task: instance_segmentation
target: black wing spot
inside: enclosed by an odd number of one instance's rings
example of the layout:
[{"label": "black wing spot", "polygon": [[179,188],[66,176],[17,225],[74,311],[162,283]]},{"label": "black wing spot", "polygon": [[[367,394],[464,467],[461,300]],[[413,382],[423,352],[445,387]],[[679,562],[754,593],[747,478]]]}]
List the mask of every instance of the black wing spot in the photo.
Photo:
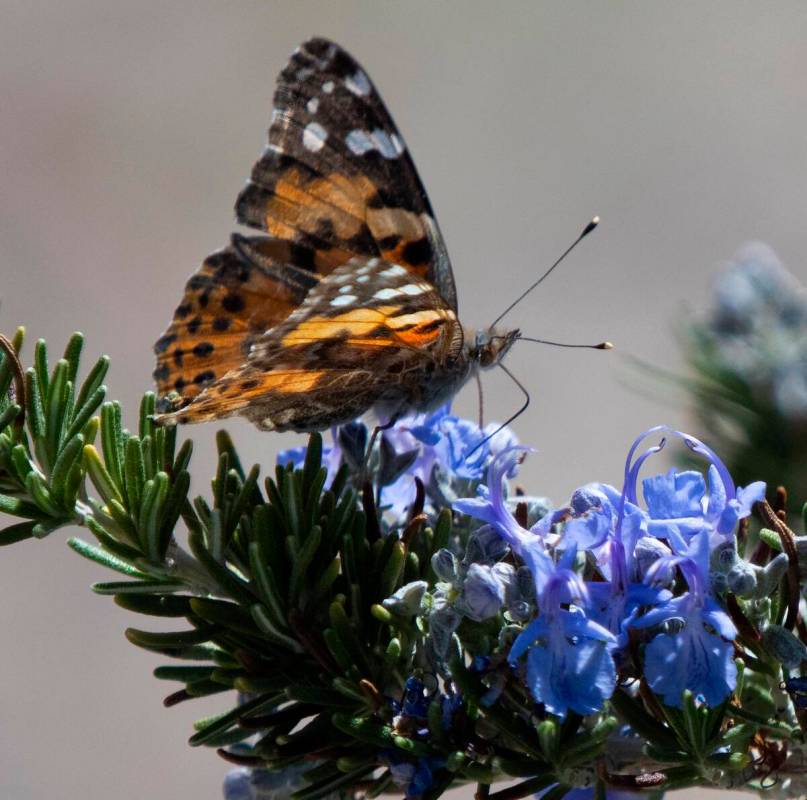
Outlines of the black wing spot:
[{"label": "black wing spot", "polygon": [[250,380],[244,380],[240,385],[241,390],[250,390],[255,388],[259,385],[259,381],[254,379]]},{"label": "black wing spot", "polygon": [[404,247],[402,253],[402,257],[408,264],[418,264],[429,263],[433,257],[433,252],[431,244],[427,238],[423,238],[407,243]]},{"label": "black wing spot", "polygon": [[158,382],[162,382],[166,380],[169,376],[170,372],[169,368],[165,363],[156,368],[153,373],[153,378]]},{"label": "black wing spot", "polygon": [[180,377],[175,381],[174,386],[175,391],[181,393],[185,387],[186,383],[184,379]]},{"label": "black wing spot", "polygon": [[222,307],[227,311],[233,313],[237,313],[243,310],[245,306],[245,302],[242,296],[236,293],[230,293],[223,298],[221,302]]},{"label": "black wing spot", "polygon": [[176,348],[173,352],[173,357],[175,364],[179,367],[183,366],[184,352],[182,348]]},{"label": "black wing spot", "polygon": [[191,320],[187,324],[187,329],[190,334],[195,335],[202,323],[202,320],[200,316],[197,316]]},{"label": "black wing spot", "polygon": [[211,381],[215,379],[215,373],[211,370],[207,370],[197,374],[192,381],[197,384],[202,384]]},{"label": "black wing spot", "polygon": [[160,354],[165,352],[168,348],[177,338],[176,334],[166,334],[159,338],[153,347],[155,354]]},{"label": "black wing spot", "polygon": [[213,344],[209,342],[200,342],[194,346],[193,350],[193,354],[199,358],[203,358],[209,356],[215,349]]},{"label": "black wing spot", "polygon": [[308,247],[293,242],[290,246],[290,258],[293,265],[302,269],[313,271],[315,270],[315,251]]},{"label": "black wing spot", "polygon": [[396,234],[393,234],[379,239],[377,243],[380,249],[384,251],[394,250],[400,242],[402,237]]},{"label": "black wing spot", "polygon": [[191,313],[192,309],[191,305],[187,303],[183,303],[178,306],[175,310],[175,317],[179,319],[183,319]]},{"label": "black wing spot", "polygon": [[226,332],[230,327],[232,322],[230,318],[224,317],[218,317],[213,320],[212,326],[214,331],[219,332]]}]

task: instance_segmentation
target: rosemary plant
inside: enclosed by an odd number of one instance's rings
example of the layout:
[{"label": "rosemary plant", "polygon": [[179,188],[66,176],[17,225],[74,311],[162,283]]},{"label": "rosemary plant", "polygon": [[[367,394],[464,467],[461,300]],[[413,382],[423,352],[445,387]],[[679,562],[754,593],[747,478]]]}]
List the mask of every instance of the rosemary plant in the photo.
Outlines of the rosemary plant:
[{"label": "rosemary plant", "polygon": [[[177,447],[177,430],[153,425],[154,395],[143,397],[135,434],[124,427],[121,406],[106,400],[104,357],[80,379],[81,335],[72,336],[61,359],[50,365],[45,342],[37,342],[28,370],[19,361],[23,330],[3,346],[0,368],[0,511],[20,519],[0,532],[2,545],[46,536],[63,527],[82,526],[86,536],[68,540],[73,551],[120,575],[92,589],[143,616],[176,618],[176,632],[126,631],[130,642],[173,661],[154,670],[156,678],[177,683],[166,705],[221,693],[223,713],[197,722],[190,745],[210,747],[236,766],[224,786],[228,799],[293,796],[301,800],[398,792],[431,800],[455,784],[473,784],[478,800],[512,800],[539,792],[546,799],[616,796],[625,791],[655,795],[687,785],[762,790],[796,798],[807,792],[805,739],[807,632],[799,614],[807,540],[794,534],[781,491],[771,507],[759,482],[739,489],[716,454],[693,437],[660,427],[640,436],[629,450],[623,487],[588,483],[563,508],[507,488],[526,452],[506,429],[494,436],[444,409],[430,416],[400,421],[375,443],[360,422],[335,430],[328,445],[315,433],[305,447],[283,453],[271,474],[261,480],[258,466],[245,471],[229,436],[217,434],[219,461],[209,497],[189,497],[191,441]],[[708,465],[708,473],[674,470],[639,482],[639,469],[672,437],[681,440]]]},{"label": "rosemary plant", "polygon": [[773,249],[759,242],[745,245],[716,277],[708,312],[685,329],[685,355],[694,377],[684,385],[689,389],[699,424],[719,447],[736,478],[741,481],[759,478],[793,488],[807,486],[807,289],[783,267]]}]

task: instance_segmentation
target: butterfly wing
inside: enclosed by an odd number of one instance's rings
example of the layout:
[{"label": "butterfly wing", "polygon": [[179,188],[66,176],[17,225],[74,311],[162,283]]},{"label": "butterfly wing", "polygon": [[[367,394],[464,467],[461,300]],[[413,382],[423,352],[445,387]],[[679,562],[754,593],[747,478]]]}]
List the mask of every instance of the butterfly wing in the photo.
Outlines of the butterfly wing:
[{"label": "butterfly wing", "polygon": [[236,234],[228,247],[210,255],[199,270],[187,282],[182,300],[175,311],[173,321],[153,347],[158,361],[154,376],[161,399],[162,411],[187,404],[206,386],[246,360],[251,344],[267,330],[280,322],[302,303],[309,290],[319,281],[320,276],[310,268],[294,264],[306,264],[298,248],[290,243],[261,237],[244,237]]},{"label": "butterfly wing", "polygon": [[315,37],[299,47],[279,76],[267,148],[253,169],[251,178],[235,203],[239,222],[313,249],[319,263],[343,264],[352,256],[377,257],[403,266],[434,285],[445,303],[456,312],[456,294],[451,266],[431,206],[402,137],[373,84],[359,64],[334,42]]},{"label": "butterfly wing", "polygon": [[316,430],[355,418],[372,406],[381,406],[389,415],[432,405],[467,375],[467,363],[463,358],[463,333],[454,311],[446,305],[431,283],[414,277],[401,266],[373,259],[368,262],[351,262],[321,280],[288,319],[255,341],[246,362],[204,390],[189,406],[165,418],[164,422],[199,422],[241,413],[266,430]]},{"label": "butterfly wing", "polygon": [[[279,77],[268,145],[235,205],[239,222],[268,232],[268,237],[234,235],[230,246],[208,258],[190,279],[170,327],[154,346],[158,364],[154,374],[163,412],[188,406],[208,386],[239,370],[257,339],[289,317],[321,280],[358,257],[358,265],[382,258],[401,265],[411,277],[429,283],[440,304],[456,312],[455,284],[445,248],[417,172],[389,113],[362,68],[345,51],[325,39],[312,39],[298,48]],[[222,406],[221,415],[232,413]]]}]

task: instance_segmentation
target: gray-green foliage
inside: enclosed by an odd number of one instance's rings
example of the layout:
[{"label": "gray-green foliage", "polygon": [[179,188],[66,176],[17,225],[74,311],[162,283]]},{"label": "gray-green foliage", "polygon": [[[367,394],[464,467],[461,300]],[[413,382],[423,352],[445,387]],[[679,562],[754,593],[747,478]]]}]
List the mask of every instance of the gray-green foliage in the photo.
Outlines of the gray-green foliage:
[{"label": "gray-green foliage", "polygon": [[[165,700],[168,705],[207,695],[229,693],[225,713],[198,721],[189,744],[216,747],[225,758],[246,766],[276,770],[312,763],[297,797],[310,800],[361,789],[371,797],[392,788],[394,765],[425,765],[432,771],[428,799],[459,782],[477,782],[479,798],[513,800],[547,788],[553,800],[577,786],[591,785],[602,798],[607,784],[655,791],[693,785],[742,786],[788,756],[779,743],[801,752],[805,681],[798,678],[789,696],[780,682],[782,658],[797,663],[804,647],[792,632],[799,599],[788,594],[803,538],[793,538],[784,584],[784,558],[760,558],[765,563],[745,569],[733,549],[715,573],[738,598],[733,612],[740,625],[737,692],[718,708],[708,708],[687,693],[680,709],[664,707],[638,678],[619,686],[602,711],[585,718],[570,712],[564,720],[545,713],[507,662],[508,647],[533,609],[530,593],[492,617],[454,614],[442,648],[435,646],[441,603],[459,592],[461,565],[454,555],[479,549],[480,533],[445,507],[424,515],[422,488],[403,528],[391,535],[376,507],[375,491],[354,489],[355,471],[344,464],[328,486],[320,435],[311,436],[302,468],[280,467],[262,481],[257,466],[246,472],[228,435],[218,433],[218,464],[208,497],[189,497],[191,441],[177,447],[177,430],[154,425],[154,395],[142,398],[136,434],[125,429],[119,403],[105,401],[108,360],[102,357],[80,380],[81,335],[73,335],[61,359],[51,366],[44,342],[35,344],[32,368],[23,371],[16,356],[24,338],[20,329],[0,360],[0,511],[21,520],[0,531],[0,545],[45,536],[64,526],[82,526],[89,536],[69,540],[74,551],[121,575],[92,588],[133,613],[176,620],[176,631],[126,630],[131,643],[176,661],[155,670],[156,678],[180,684]],[[412,678],[438,681],[416,728],[397,708]],[[789,547],[792,535],[763,529],[760,540],[770,551]],[[489,785],[502,779],[519,782],[489,795]],[[529,504],[523,501],[516,513],[528,521]]]}]

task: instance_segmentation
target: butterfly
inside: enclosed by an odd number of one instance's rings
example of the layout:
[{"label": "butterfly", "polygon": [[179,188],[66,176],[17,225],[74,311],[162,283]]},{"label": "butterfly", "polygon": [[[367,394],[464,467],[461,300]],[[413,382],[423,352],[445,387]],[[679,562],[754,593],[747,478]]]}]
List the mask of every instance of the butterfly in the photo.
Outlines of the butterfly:
[{"label": "butterfly", "polygon": [[267,146],[236,201],[237,222],[266,233],[255,237],[233,233],[229,246],[209,256],[188,282],[172,322],[154,348],[158,360],[154,375],[160,395],[157,421],[163,424],[196,423],[242,414],[263,430],[313,431],[349,421],[372,409],[388,420],[441,406],[479,369],[497,365],[519,335],[519,331],[471,330],[459,323],[454,279],[446,248],[426,194],[403,139],[365,70],[336,43],[316,37],[299,46],[278,78]]}]

